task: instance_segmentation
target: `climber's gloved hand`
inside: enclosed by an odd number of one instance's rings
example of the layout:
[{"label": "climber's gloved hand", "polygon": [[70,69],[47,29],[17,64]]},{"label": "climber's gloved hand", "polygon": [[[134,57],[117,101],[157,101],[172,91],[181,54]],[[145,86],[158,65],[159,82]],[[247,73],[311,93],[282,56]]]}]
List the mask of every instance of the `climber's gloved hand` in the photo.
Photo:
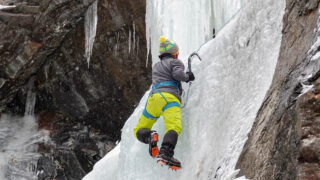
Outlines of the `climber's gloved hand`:
[{"label": "climber's gloved hand", "polygon": [[189,77],[189,79],[185,82],[189,83],[188,82],[196,80],[195,79],[195,77],[193,73],[191,72],[186,72],[186,73]]}]

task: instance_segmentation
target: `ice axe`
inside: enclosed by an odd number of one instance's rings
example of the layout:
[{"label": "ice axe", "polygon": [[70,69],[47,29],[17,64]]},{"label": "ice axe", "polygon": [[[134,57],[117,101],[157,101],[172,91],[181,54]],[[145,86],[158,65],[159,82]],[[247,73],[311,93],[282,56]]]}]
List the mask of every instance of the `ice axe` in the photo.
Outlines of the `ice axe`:
[{"label": "ice axe", "polygon": [[[197,56],[201,62],[202,60],[199,55],[195,52],[193,52],[188,58],[188,72],[192,72],[191,64],[192,58],[193,56]],[[182,108],[186,107],[188,100],[190,89],[190,88],[192,84],[191,80],[189,83],[189,87],[187,93],[186,99],[185,102],[181,107]]]},{"label": "ice axe", "polygon": [[192,58],[193,56],[197,56],[201,62],[202,60],[199,55],[195,52],[193,52],[188,58],[188,72],[192,72],[191,68],[191,64]]}]

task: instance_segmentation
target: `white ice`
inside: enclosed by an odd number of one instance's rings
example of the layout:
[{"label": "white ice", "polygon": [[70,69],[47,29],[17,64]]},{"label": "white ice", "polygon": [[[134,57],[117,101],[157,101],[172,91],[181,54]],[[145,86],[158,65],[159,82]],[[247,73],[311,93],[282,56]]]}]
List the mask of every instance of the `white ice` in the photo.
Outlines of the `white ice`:
[{"label": "white ice", "polygon": [[132,25],[133,27],[133,51],[135,49],[136,45],[136,28],[134,20]]},{"label": "white ice", "polygon": [[9,9],[7,8],[11,9],[9,8],[15,8],[17,6],[12,6],[0,5],[0,9]]},{"label": "white ice", "polygon": [[131,30],[129,30],[128,43],[128,50],[130,54],[131,48]]},{"label": "white ice", "polygon": [[[112,159],[108,154],[94,167],[93,171],[86,176],[84,180],[100,180],[108,179],[129,180],[204,179],[219,179],[223,180],[234,179],[238,171],[235,166],[252,125],[266,93],[271,83],[279,54],[282,35],[282,21],[285,5],[285,0],[249,0],[232,20],[227,20],[228,24],[220,31],[216,37],[201,48],[199,52],[203,62],[199,63],[195,58],[193,66],[196,79],[192,86],[187,107],[182,110],[182,123],[183,129],[176,147],[175,157],[182,161],[182,169],[176,172],[172,172],[166,168],[156,164],[155,160],[149,156],[147,145],[141,143],[133,137],[133,129],[138,121],[148,96],[148,91],[141,100],[139,105],[123,127],[120,150],[116,149],[112,151]],[[190,0],[177,1],[160,0],[147,2],[147,32],[150,33],[153,61],[157,62],[158,47],[158,35],[163,34],[177,42],[180,46],[183,59],[191,52],[197,50],[201,43],[211,34],[206,30],[210,25],[207,18],[211,12],[208,8],[208,1]],[[161,141],[164,134],[163,118],[160,118],[153,128],[159,132]],[[148,8],[154,8],[152,12],[148,12]],[[242,177],[238,179],[246,179]]]},{"label": "white ice", "polygon": [[218,0],[214,0],[213,2],[212,0],[213,14],[214,22],[214,26],[216,33],[217,33],[222,30],[222,28],[226,25],[229,20],[233,19],[233,15],[234,17],[237,13],[244,5],[245,4],[249,2],[248,0],[223,0],[225,1]]},{"label": "white ice", "polygon": [[173,1],[169,0],[155,0],[151,1],[147,1],[146,24],[146,32],[148,48],[151,50],[153,64],[158,61],[159,47],[159,37],[162,35],[166,36],[170,41],[175,41],[180,48],[180,58],[184,59],[188,57],[188,55],[199,48],[201,44],[212,38],[212,31],[213,27],[212,18],[212,6],[211,0],[177,0]]},{"label": "white ice", "polygon": [[88,68],[90,64],[90,60],[92,53],[93,45],[95,40],[97,24],[98,19],[97,14],[97,8],[98,0],[96,0],[88,9],[86,12],[85,17],[85,21],[84,25],[85,31],[85,56],[87,60],[88,66]]}]

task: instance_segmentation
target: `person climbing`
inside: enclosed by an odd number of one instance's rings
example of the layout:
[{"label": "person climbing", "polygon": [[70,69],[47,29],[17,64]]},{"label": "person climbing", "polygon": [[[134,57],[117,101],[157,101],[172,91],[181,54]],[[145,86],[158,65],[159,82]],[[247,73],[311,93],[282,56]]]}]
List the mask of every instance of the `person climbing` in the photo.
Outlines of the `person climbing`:
[{"label": "person climbing", "polygon": [[[160,61],[153,66],[152,77],[153,85],[144,110],[140,117],[138,122],[134,130],[134,136],[141,142],[149,145],[149,152],[152,157],[157,158],[157,163],[164,165],[168,165],[170,168],[175,170],[181,168],[181,162],[173,157],[175,147],[177,143],[178,137],[182,129],[181,122],[181,100],[182,90],[181,81],[186,82],[195,80],[194,74],[191,72],[184,72],[185,68],[181,60],[178,59],[179,53],[179,47],[175,42],[167,40],[164,36],[160,36]],[[165,128],[165,134],[159,151],[157,144],[159,135],[155,130],[151,130],[153,125],[161,115],[163,115]]]}]

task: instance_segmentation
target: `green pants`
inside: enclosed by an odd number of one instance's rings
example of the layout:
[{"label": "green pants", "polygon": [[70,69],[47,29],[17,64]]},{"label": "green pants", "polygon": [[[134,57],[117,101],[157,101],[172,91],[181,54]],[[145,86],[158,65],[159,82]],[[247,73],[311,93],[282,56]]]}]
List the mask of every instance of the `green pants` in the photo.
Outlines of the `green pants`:
[{"label": "green pants", "polygon": [[[163,112],[162,113],[162,109],[167,103],[163,97],[158,93],[157,93],[150,95],[147,102],[146,109],[148,113],[155,117],[159,117],[163,115],[165,127],[165,132],[167,132],[171,130],[175,131],[179,135],[182,129],[181,122],[181,108],[176,106],[168,108]],[[138,123],[134,129],[134,135],[136,138],[136,134],[139,129],[144,128],[150,130],[154,124],[157,120],[147,118],[142,114],[139,119]],[[162,92],[161,94],[165,97],[168,102],[178,102],[181,106],[181,104],[178,98],[170,93]]]}]

